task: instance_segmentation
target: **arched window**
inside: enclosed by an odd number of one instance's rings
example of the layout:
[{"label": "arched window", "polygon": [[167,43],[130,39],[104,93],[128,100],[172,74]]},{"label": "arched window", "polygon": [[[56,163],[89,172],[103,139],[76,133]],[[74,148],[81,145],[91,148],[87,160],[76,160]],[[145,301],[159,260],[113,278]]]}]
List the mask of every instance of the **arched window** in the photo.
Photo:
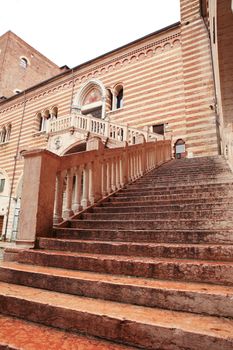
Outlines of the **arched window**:
[{"label": "arched window", "polygon": [[21,59],[20,57],[20,66],[25,69],[27,68],[28,64],[28,62],[26,58],[22,57]]},{"label": "arched window", "polygon": [[46,110],[43,112],[42,119],[43,117],[42,128],[41,132],[42,131],[47,131],[49,120],[50,118],[51,120],[51,115],[49,111],[50,110]]},{"label": "arched window", "polygon": [[175,153],[175,158],[179,159],[180,158],[184,158],[186,155],[185,141],[182,139],[178,139],[175,143],[174,147]]},{"label": "arched window", "polygon": [[55,105],[55,107],[52,107],[50,115],[51,115],[51,120],[53,120],[57,119],[58,115],[58,109]]},{"label": "arched window", "polygon": [[6,142],[10,140],[11,131],[12,127],[10,123],[7,127],[6,132],[5,142]]},{"label": "arched window", "polygon": [[106,105],[106,111],[111,111],[113,108],[113,95],[110,89],[107,89]]},{"label": "arched window", "polygon": [[124,96],[123,90],[123,86],[121,85],[119,85],[115,87],[115,109],[119,109],[123,107],[123,94]]},{"label": "arched window", "polygon": [[37,123],[38,127],[38,130],[42,132],[44,127],[43,118],[41,113],[37,113],[36,118],[36,120],[38,124]]},{"label": "arched window", "polygon": [[1,131],[0,134],[0,143],[2,143],[6,142],[6,130],[5,126],[4,126]]}]

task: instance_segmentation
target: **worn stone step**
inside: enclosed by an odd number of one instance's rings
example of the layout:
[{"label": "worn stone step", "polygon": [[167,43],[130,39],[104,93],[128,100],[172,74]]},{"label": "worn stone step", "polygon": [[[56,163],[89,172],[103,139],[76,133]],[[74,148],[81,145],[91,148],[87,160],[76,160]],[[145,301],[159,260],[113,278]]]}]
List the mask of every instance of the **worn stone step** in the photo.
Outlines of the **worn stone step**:
[{"label": "worn stone step", "polygon": [[215,209],[227,210],[233,207],[233,202],[229,203],[213,203],[191,204],[170,204],[162,205],[161,206],[159,202],[147,204],[149,203],[143,201],[142,205],[134,205],[128,206],[123,204],[120,206],[114,206],[116,205],[109,206],[105,205],[105,206],[94,207],[92,210],[93,213],[117,213],[142,212],[146,212],[151,211],[149,212],[176,211],[188,211],[193,210],[197,211],[202,210],[217,210]]},{"label": "worn stone step", "polygon": [[5,262],[0,264],[0,281],[4,282],[17,284],[59,292],[87,297],[120,302],[150,307],[159,307],[165,309],[211,315],[216,315],[226,317],[233,317],[233,287],[230,287],[200,283],[189,283],[161,280],[147,279],[104,274],[47,267]]},{"label": "worn stone step", "polygon": [[96,241],[74,240],[50,238],[38,238],[38,249],[54,250],[76,252],[100,254],[117,255],[149,257],[179,258],[223,261],[233,261],[233,245],[205,244],[158,243],[150,243],[120,242]]},{"label": "worn stone step", "polygon": [[133,200],[127,201],[128,200],[120,201],[119,198],[116,202],[113,197],[107,201],[102,203],[99,207],[109,207],[134,206],[142,206],[169,205],[184,205],[188,204],[192,205],[201,204],[217,204],[215,203],[225,206],[232,205],[233,201],[233,197],[229,197],[225,198],[226,197],[210,198],[200,198],[196,197],[198,198],[189,198],[169,199],[149,200],[144,201],[140,199],[132,201]]},{"label": "worn stone step", "polygon": [[162,350],[182,350],[186,348],[192,350],[197,349],[204,350],[208,349],[215,350],[231,350],[233,346],[233,321],[231,320],[217,317],[197,315],[189,313],[149,308],[138,306],[81,297],[22,286],[0,283],[0,311],[7,315],[13,315],[31,321],[41,323],[45,325],[81,332],[92,336],[96,336],[113,341],[118,341],[129,345],[141,347],[145,349]]},{"label": "worn stone step", "polygon": [[163,230],[159,229],[149,230],[129,230],[107,229],[99,228],[101,229],[87,229],[69,228],[63,227],[65,228],[55,228],[54,233],[57,238],[75,239],[121,241],[127,242],[132,241],[136,242],[169,243],[208,243],[231,244],[233,243],[233,229],[223,230],[202,230],[198,229],[194,230],[181,230],[167,229]]},{"label": "worn stone step", "polygon": [[213,221],[204,219],[172,219],[168,218],[170,219],[138,220],[134,219],[130,220],[73,220],[68,222],[70,227],[79,228],[86,228],[90,229],[94,228],[103,229],[114,229],[123,230],[127,229],[134,230],[143,230],[166,229],[172,229],[176,230],[185,229],[232,229],[233,225],[232,220],[222,220],[217,218]]},{"label": "worn stone step", "polygon": [[179,191],[191,189],[192,190],[210,189],[213,190],[229,189],[233,189],[233,183],[225,183],[211,184],[206,184],[200,185],[202,184],[192,185],[183,185],[185,186],[179,185],[172,185],[168,184],[165,186],[161,187],[157,187],[156,185],[149,187],[150,186],[146,187],[144,185],[140,185],[136,183],[129,185],[125,188],[122,189],[121,192],[132,192],[143,191],[148,192],[152,190],[162,191],[166,190],[167,191],[179,190]]},{"label": "worn stone step", "polygon": [[233,186],[225,188],[224,185],[221,189],[220,187],[212,189],[208,187],[201,188],[197,188],[197,189],[189,187],[186,189],[182,188],[180,189],[174,188],[176,189],[165,189],[161,190],[157,188],[148,188],[148,190],[143,188],[142,189],[134,190],[122,190],[115,195],[116,197],[123,196],[123,197],[128,196],[141,196],[150,194],[151,195],[162,195],[167,194],[165,195],[181,194],[179,193],[186,194],[190,195],[188,194],[211,193],[216,193],[218,196],[220,191],[221,194],[228,194],[232,196],[233,194]]},{"label": "worn stone step", "polygon": [[137,212],[109,213],[100,212],[96,213],[85,213],[80,217],[84,220],[110,220],[108,221],[115,220],[146,220],[146,219],[150,220],[155,219],[153,220],[162,219],[190,219],[194,220],[199,219],[205,219],[214,220],[217,218],[221,218],[223,221],[228,219],[232,220],[233,216],[233,210],[227,209],[206,209],[193,211],[177,210],[172,211],[171,208],[168,208],[167,211],[152,211],[149,209],[145,212]]},{"label": "worn stone step", "polygon": [[143,201],[174,200],[181,199],[179,200],[185,199],[189,199],[187,200],[199,198],[200,199],[205,199],[206,201],[210,200],[214,200],[215,198],[232,199],[233,193],[229,192],[224,193],[220,191],[218,192],[210,192],[190,193],[191,194],[186,193],[168,194],[154,194],[140,195],[130,196],[124,195],[126,196],[114,196],[110,197],[110,201],[115,201],[113,202],[122,201],[128,201],[126,202],[135,201],[139,201],[137,200]]},{"label": "worn stone step", "polygon": [[60,350],[113,350],[128,350],[139,349],[137,348],[118,344],[108,341],[82,335],[74,332],[62,331],[61,329],[45,326],[41,324],[27,321],[4,315],[0,315],[0,350],[49,350],[53,349]]},{"label": "worn stone step", "polygon": [[18,262],[23,263],[55,267],[78,270],[121,275],[126,275],[138,277],[163,279],[172,280],[192,282],[203,282],[233,286],[233,262],[228,262],[184,259],[154,258],[136,257],[130,256],[97,254],[79,253],[59,251],[27,250],[23,250],[18,255]]}]

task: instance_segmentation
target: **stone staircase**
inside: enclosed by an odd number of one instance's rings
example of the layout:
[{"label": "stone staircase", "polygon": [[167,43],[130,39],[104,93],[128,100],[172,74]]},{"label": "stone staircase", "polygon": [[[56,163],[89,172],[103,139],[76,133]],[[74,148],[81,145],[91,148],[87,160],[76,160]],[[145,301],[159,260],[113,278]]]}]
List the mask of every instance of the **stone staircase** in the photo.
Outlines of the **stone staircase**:
[{"label": "stone staircase", "polygon": [[[166,350],[233,350],[233,176],[222,157],[205,157],[191,159],[174,160],[149,173],[108,199],[77,218],[67,221],[67,227],[55,227],[53,237],[43,237],[38,239],[37,248],[33,250],[23,250],[18,253],[17,262],[3,262],[0,266],[0,312],[9,319],[7,323],[22,322],[24,329],[35,328],[34,334],[43,334],[43,327],[56,327],[44,331],[52,335],[56,328],[76,333],[67,333],[61,332],[53,337],[57,342],[65,337],[80,337],[79,333],[104,339],[111,342],[99,344],[97,340],[89,340],[82,349],[131,349],[136,348]],[[61,347],[61,349],[78,349],[79,338],[74,341],[75,346]],[[0,331],[0,345],[9,342]],[[22,347],[15,345],[14,349],[27,349],[26,345]],[[25,320],[38,323],[25,325]],[[47,349],[59,347],[48,347],[46,342]],[[12,315],[18,319],[11,319]]]}]

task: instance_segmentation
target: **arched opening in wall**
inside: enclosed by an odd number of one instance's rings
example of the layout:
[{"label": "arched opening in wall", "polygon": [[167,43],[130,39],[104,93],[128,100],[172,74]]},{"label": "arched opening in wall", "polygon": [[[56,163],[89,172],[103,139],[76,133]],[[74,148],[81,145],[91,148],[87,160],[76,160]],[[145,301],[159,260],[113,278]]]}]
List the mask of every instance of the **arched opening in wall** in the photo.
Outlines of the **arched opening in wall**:
[{"label": "arched opening in wall", "polygon": [[10,140],[11,133],[12,127],[10,123],[8,126],[7,124],[6,134],[5,142],[6,140],[6,142]]},{"label": "arched opening in wall", "polygon": [[87,91],[83,99],[82,105],[81,108],[82,114],[87,115],[85,114],[90,114],[94,117],[97,118],[101,118],[102,116],[102,99],[100,90],[96,87],[92,87],[89,91]]},{"label": "arched opening in wall", "polygon": [[0,143],[5,143],[6,141],[6,136],[7,130],[6,132],[6,127],[5,126],[1,129],[0,136]]},{"label": "arched opening in wall", "polygon": [[122,85],[118,85],[115,89],[116,101],[116,109],[119,109],[123,107],[123,97],[124,93],[123,91],[123,87]]},{"label": "arched opening in wall", "polygon": [[53,120],[57,119],[58,115],[58,108],[55,106],[51,108],[50,116],[51,114],[51,120]]},{"label": "arched opening in wall", "polygon": [[186,151],[185,142],[183,139],[179,139],[175,142],[174,147],[174,155],[176,159],[185,158],[187,153]]},{"label": "arched opening in wall", "polygon": [[83,142],[72,146],[64,152],[64,156],[65,155],[76,153],[82,152],[86,151],[86,142]]},{"label": "arched opening in wall", "polygon": [[112,111],[113,107],[113,95],[110,89],[107,89],[106,102],[106,109],[107,113],[108,111]]},{"label": "arched opening in wall", "polygon": [[49,120],[51,119],[51,115],[49,111],[50,110],[45,110],[43,113],[42,117],[43,119],[43,130],[40,131],[46,131],[48,127]]},{"label": "arched opening in wall", "polygon": [[92,117],[104,119],[106,115],[106,95],[107,93],[105,87],[102,82],[96,79],[91,79],[83,84],[78,92],[75,97],[73,103],[73,107],[75,110],[82,111],[80,112],[85,115],[90,114]]},{"label": "arched opening in wall", "polygon": [[22,68],[26,69],[28,65],[28,61],[25,57],[21,57],[20,60],[20,62],[19,63]]},{"label": "arched opening in wall", "polygon": [[44,131],[44,122],[43,122],[44,120],[41,113],[40,112],[36,114],[36,131],[40,131],[40,132]]}]

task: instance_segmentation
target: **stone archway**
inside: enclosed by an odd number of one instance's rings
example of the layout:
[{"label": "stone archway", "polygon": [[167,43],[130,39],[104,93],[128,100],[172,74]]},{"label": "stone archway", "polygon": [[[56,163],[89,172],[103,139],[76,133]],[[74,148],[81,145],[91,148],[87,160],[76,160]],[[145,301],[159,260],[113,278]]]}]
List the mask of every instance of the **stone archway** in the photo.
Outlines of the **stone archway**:
[{"label": "stone archway", "polygon": [[106,102],[107,92],[102,82],[96,79],[91,79],[82,85],[75,97],[73,103],[72,110],[80,112],[83,114],[90,114],[94,117],[104,119],[106,110]]}]

